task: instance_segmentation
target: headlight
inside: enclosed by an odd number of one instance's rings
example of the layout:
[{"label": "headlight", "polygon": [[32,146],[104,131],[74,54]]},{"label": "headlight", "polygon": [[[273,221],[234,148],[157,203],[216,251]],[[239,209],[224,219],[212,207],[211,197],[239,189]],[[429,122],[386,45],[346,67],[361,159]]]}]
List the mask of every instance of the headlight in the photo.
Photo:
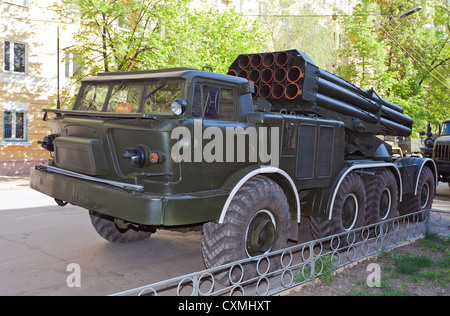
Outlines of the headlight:
[{"label": "headlight", "polygon": [[145,149],[140,146],[136,146],[138,147],[126,148],[125,147],[122,157],[129,160],[129,162],[132,166],[136,168],[140,168],[144,166],[146,162],[146,153]]},{"label": "headlight", "polygon": [[172,112],[176,115],[179,116],[185,113],[186,111],[187,105],[185,101],[181,99],[176,99],[173,103],[172,101],[171,108]]}]

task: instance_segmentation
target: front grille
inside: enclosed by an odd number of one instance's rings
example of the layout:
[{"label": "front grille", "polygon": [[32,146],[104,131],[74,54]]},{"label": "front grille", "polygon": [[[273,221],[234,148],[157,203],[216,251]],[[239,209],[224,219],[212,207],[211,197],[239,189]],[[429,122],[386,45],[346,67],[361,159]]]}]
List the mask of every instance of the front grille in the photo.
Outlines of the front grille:
[{"label": "front grille", "polygon": [[434,159],[439,160],[441,160],[450,161],[450,145],[444,144],[446,145],[436,144],[434,150]]}]

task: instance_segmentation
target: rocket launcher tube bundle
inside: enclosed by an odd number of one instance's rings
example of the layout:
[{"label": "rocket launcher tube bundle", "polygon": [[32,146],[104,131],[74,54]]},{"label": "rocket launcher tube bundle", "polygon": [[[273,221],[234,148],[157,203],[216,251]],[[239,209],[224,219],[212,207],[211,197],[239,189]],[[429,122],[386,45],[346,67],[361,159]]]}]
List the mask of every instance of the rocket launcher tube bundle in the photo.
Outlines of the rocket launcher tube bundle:
[{"label": "rocket launcher tube bundle", "polygon": [[272,105],[272,111],[286,110],[301,115],[315,114],[325,118],[336,119],[337,117],[345,123],[346,127],[357,132],[369,131],[375,134],[380,134],[396,136],[409,136],[412,131],[412,119],[404,114],[403,108],[378,96],[373,90],[365,90],[351,83],[316,66],[309,56],[296,50],[289,51],[239,55],[229,68],[229,75],[246,73],[261,74],[257,81],[257,76],[248,76],[249,80],[254,81],[256,89],[260,93],[253,96],[263,98]]}]

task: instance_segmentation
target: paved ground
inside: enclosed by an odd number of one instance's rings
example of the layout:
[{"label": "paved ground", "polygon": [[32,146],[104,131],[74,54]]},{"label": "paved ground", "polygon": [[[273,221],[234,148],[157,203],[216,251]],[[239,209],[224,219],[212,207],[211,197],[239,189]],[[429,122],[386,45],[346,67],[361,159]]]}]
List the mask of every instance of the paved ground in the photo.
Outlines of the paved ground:
[{"label": "paved ground", "polygon": [[[28,188],[28,179],[17,177],[13,178],[0,176],[0,295],[106,295],[152,283],[204,269],[201,253],[200,232],[182,233],[159,231],[147,240],[132,244],[118,245],[110,244],[97,235],[91,224],[86,210],[69,205],[63,208],[56,206],[52,199]],[[450,211],[450,188],[446,185],[440,184],[435,201],[434,208]],[[80,267],[80,287],[69,287],[77,270],[67,269],[72,262]],[[302,242],[310,237],[308,219],[303,219],[301,226]]]}]

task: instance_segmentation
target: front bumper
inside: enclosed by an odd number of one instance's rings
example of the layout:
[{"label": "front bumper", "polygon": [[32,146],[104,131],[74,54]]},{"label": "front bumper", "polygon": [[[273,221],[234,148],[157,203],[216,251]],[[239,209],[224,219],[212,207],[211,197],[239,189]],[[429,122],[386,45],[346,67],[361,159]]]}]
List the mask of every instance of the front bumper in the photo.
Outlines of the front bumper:
[{"label": "front bumper", "polygon": [[436,162],[437,170],[440,177],[440,178],[444,179],[448,179],[450,176],[450,163],[442,163]]},{"label": "front bumper", "polygon": [[214,190],[195,194],[173,195],[158,195],[130,190],[125,185],[123,188],[105,183],[75,177],[57,173],[51,171],[42,164],[31,169],[30,176],[30,187],[53,198],[94,211],[133,223],[152,226],[179,226],[197,224],[210,221],[217,221],[220,216],[220,213],[229,193],[221,190]]}]

